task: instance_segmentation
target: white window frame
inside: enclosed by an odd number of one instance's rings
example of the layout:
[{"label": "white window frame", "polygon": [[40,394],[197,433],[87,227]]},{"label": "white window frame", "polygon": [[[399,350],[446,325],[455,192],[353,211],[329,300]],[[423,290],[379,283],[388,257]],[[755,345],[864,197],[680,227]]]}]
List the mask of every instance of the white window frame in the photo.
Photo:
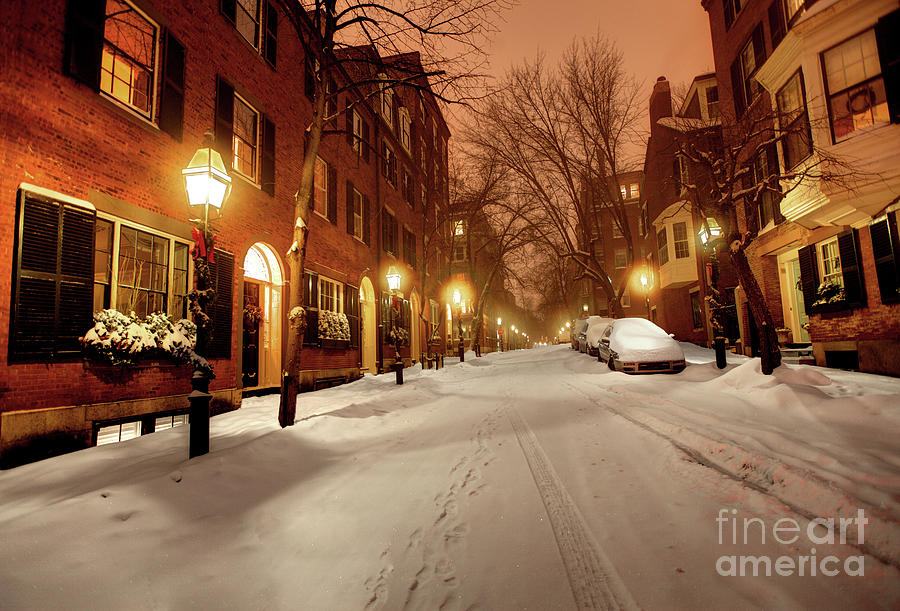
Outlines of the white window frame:
[{"label": "white window frame", "polygon": [[362,156],[362,117],[357,110],[353,110],[352,113],[353,145],[352,147],[357,156]]},{"label": "white window frame", "polygon": [[[187,283],[187,292],[190,292],[193,282],[193,262],[190,256],[191,242],[165,232],[120,218],[110,214],[98,211],[97,218],[112,223],[113,242],[111,251],[109,301],[108,307],[116,309],[118,299],[119,281],[119,266],[121,235],[122,227],[144,232],[168,240],[168,245],[166,279],[166,316],[175,316],[174,307],[174,275],[175,271],[174,262],[176,242],[188,248]],[[122,313],[130,316],[130,311]],[[189,311],[185,316],[190,317]]]},{"label": "white window frame", "polygon": [[454,222],[454,236],[464,236],[466,232],[466,222],[463,218]]},{"label": "white window frame", "polygon": [[[690,242],[689,238],[690,234],[686,221],[678,221],[672,223],[672,243],[673,243],[675,259],[682,259],[690,257]],[[677,227],[681,227],[684,229],[684,233],[683,237],[678,237],[676,229]],[[679,245],[683,247],[683,254],[680,254]]]},{"label": "white window frame", "polygon": [[838,241],[836,236],[816,244],[816,254],[820,283],[831,281],[843,287],[843,278]]},{"label": "white window frame", "polygon": [[237,142],[244,142],[244,140],[238,136],[236,131],[233,117],[232,124],[232,169],[240,176],[255,184],[259,185],[260,147],[261,130],[260,119],[261,113],[251,104],[244,98],[235,92],[234,97],[235,107],[237,102],[239,102],[248,107],[253,113],[255,117],[255,142],[247,144],[253,147],[252,173],[248,174],[239,169],[236,164],[238,157],[236,148]]},{"label": "white window frame", "polygon": [[[235,19],[234,28],[253,48],[259,50],[261,46],[260,41],[262,34],[262,3],[258,0],[250,0],[248,1],[256,3],[256,15],[254,16],[244,9],[243,4],[246,0],[235,0]],[[241,30],[239,23],[241,15],[246,15],[255,26],[255,40],[249,39]]]},{"label": "white window frame", "polygon": [[[160,37],[161,29],[159,24],[136,6],[128,0],[118,0],[129,7],[138,15],[154,27],[152,59],[153,63],[150,70],[150,79],[148,97],[148,111],[143,111],[132,103],[115,95],[112,90],[108,91],[103,87],[103,74],[106,61],[106,49],[107,41],[105,33],[106,23],[106,17],[104,16],[100,71],[100,92],[106,97],[131,112],[135,113],[142,118],[152,122],[157,108],[157,92],[160,74]],[[112,77],[114,68],[110,71],[110,89],[112,89]],[[133,81],[129,86],[129,92],[133,85]]]},{"label": "white window frame", "polygon": [[[328,220],[328,162],[317,155],[314,170],[313,199],[313,204],[314,212]],[[322,202],[321,206],[317,203],[316,198],[321,193]],[[321,184],[317,177],[321,167]]]},{"label": "white window frame", "polygon": [[352,214],[353,220],[353,236],[359,240],[363,239],[363,200],[362,195],[355,187],[353,190]]},{"label": "white window frame", "polygon": [[[344,313],[344,308],[343,298],[344,288],[343,283],[337,281],[320,275],[318,278],[318,305],[319,311],[329,311],[339,313]],[[329,294],[327,287],[331,287],[333,294]],[[325,307],[333,304],[334,307]]]},{"label": "white window frame", "polygon": [[[614,265],[615,269],[622,269],[627,268],[627,249],[618,248],[614,250]],[[620,255],[624,264],[620,265],[619,264]]]},{"label": "white window frame", "polygon": [[[380,84],[381,115],[389,126],[393,127],[394,123],[393,116],[393,90],[384,82]],[[386,75],[382,73],[377,76],[380,81],[387,81]]]},{"label": "white window frame", "polygon": [[408,110],[404,107],[401,107],[399,113],[399,122],[401,146],[410,154],[412,150],[410,137],[411,133],[411,122]]}]

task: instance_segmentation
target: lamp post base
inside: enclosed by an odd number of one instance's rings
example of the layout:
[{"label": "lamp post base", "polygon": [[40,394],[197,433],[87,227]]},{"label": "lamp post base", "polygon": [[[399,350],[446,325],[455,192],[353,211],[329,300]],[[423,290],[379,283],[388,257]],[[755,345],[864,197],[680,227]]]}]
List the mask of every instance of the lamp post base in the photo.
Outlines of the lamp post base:
[{"label": "lamp post base", "polygon": [[461,340],[458,347],[458,353],[460,361],[460,362],[464,362],[465,358],[464,353],[464,346]]},{"label": "lamp post base", "polygon": [[404,367],[402,361],[397,361],[393,362],[392,369],[394,370],[396,378],[396,384],[401,385],[403,384],[403,371]]},{"label": "lamp post base", "polygon": [[716,360],[716,364],[719,369],[724,369],[726,366],[725,337],[715,337],[714,341],[714,345]]},{"label": "lamp post base", "polygon": [[188,396],[190,405],[189,412],[190,416],[189,431],[189,459],[209,453],[209,439],[210,403],[212,396],[208,391],[210,379],[210,374],[200,369],[195,369],[191,379],[192,391]]}]

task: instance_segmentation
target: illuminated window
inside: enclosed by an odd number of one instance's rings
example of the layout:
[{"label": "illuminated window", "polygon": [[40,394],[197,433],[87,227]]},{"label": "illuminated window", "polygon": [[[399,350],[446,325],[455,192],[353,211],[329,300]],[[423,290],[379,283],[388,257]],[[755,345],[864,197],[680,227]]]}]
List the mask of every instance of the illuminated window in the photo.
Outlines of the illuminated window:
[{"label": "illuminated window", "polygon": [[256,181],[256,163],[258,143],[258,126],[259,116],[257,111],[236,94],[234,99],[233,140],[233,168],[246,177],[252,180]]},{"label": "illuminated window", "polygon": [[159,417],[155,419],[155,424],[154,429],[156,432],[169,429],[188,424],[188,414],[182,414],[178,415]]},{"label": "illuminated window", "polygon": [[407,152],[411,152],[411,142],[410,138],[411,134],[411,123],[408,111],[404,108],[402,108],[399,113],[400,125],[400,136],[401,144]]},{"label": "illuminated window", "polygon": [[141,421],[131,422],[113,425],[100,428],[97,434],[97,446],[121,442],[141,436]]},{"label": "illuminated window", "polygon": [[459,220],[455,221],[454,230],[454,236],[463,236],[465,233],[465,220]]},{"label": "illuminated window", "polygon": [[675,254],[675,259],[686,258],[690,255],[689,254],[688,234],[687,229],[686,222],[677,222],[673,224],[672,229]]},{"label": "illuminated window", "polygon": [[236,5],[236,16],[235,27],[248,42],[256,49],[259,45],[259,37],[260,11],[259,0],[237,0]]},{"label": "illuminated window", "polygon": [[841,262],[837,239],[834,238],[819,245],[819,270],[822,282],[830,282],[838,285],[843,286],[843,276],[841,270]]},{"label": "illuminated window", "polygon": [[352,201],[347,204],[352,206],[353,231],[353,235],[361,240],[363,239],[363,207],[362,194],[358,191],[355,188],[352,193],[353,195]]},{"label": "illuminated window", "polygon": [[314,211],[315,211],[327,217],[327,187],[327,163],[318,156],[316,159],[314,174]]},{"label": "illuminated window", "polygon": [[839,141],[861,129],[890,122],[884,79],[882,76],[877,44],[874,30],[869,30],[823,53],[822,59],[825,71],[829,112],[834,140]]},{"label": "illuminated window", "polygon": [[789,170],[793,168],[812,153],[812,146],[810,128],[803,85],[802,73],[798,70],[776,94],[776,103],[778,111],[780,128],[784,136],[782,143],[782,149],[785,168]]},{"label": "illuminated window", "polygon": [[150,118],[155,84],[156,58],[158,35],[158,27],[143,14],[129,4],[121,0],[108,0],[106,4],[106,14],[100,76],[100,89],[110,96]]},{"label": "illuminated window", "polygon": [[668,263],[669,258],[668,255],[668,250],[666,228],[662,227],[657,233],[657,249],[660,266]]},{"label": "illuminated window", "polygon": [[343,311],[343,284],[321,276],[319,276],[319,309],[339,313]]},{"label": "illuminated window", "polygon": [[630,186],[630,194],[631,198],[638,198],[640,195],[640,189],[638,184],[633,182]]}]

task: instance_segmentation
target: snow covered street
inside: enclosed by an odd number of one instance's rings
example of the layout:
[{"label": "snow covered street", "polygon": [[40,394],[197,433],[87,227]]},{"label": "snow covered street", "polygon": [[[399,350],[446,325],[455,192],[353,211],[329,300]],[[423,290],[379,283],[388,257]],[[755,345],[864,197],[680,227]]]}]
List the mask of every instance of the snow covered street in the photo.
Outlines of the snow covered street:
[{"label": "snow covered street", "polygon": [[900,380],[803,366],[782,366],[773,377],[760,375],[758,360],[734,358],[725,371],[716,370],[710,351],[685,346],[688,368],[679,375],[627,376],[563,345],[467,359],[438,370],[407,369],[403,386],[395,386],[393,375],[370,376],[348,385],[301,395],[296,426],[281,430],[277,423],[278,397],[247,398],[240,410],[212,419],[211,454],[187,462],[187,429],[183,427],[0,472],[0,609],[508,609],[900,607]]}]

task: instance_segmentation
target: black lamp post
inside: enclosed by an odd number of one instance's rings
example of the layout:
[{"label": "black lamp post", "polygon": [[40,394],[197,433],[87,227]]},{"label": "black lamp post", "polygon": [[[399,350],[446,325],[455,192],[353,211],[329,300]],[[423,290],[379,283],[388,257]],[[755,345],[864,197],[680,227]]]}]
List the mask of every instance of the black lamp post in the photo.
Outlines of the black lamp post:
[{"label": "black lamp post", "polygon": [[[716,285],[718,281],[718,264],[716,252],[716,245],[722,241],[722,229],[714,219],[707,218],[698,233],[704,248],[709,254],[709,264],[711,269],[709,290],[713,299],[717,301],[721,298]],[[723,322],[721,318],[723,314],[721,303],[715,309],[711,308],[711,324],[714,334],[713,342],[717,367],[723,370],[727,365],[725,343],[725,337],[722,335],[725,331]]]},{"label": "black lamp post", "polygon": [[403,384],[403,364],[400,352],[400,336],[397,321],[399,306],[399,292],[401,276],[395,267],[391,265],[388,270],[386,277],[391,295],[391,332],[395,353],[392,367],[395,372],[396,380],[396,384]]},{"label": "black lamp post", "polygon": [[191,220],[196,227],[191,232],[195,242],[192,254],[198,287],[189,294],[191,312],[197,328],[197,337],[193,361],[194,369],[191,381],[192,391],[189,395],[190,409],[189,458],[209,453],[209,438],[210,402],[209,383],[215,376],[211,366],[205,358],[210,336],[210,320],[206,311],[215,294],[210,282],[209,263],[214,262],[214,232],[211,224],[220,214],[221,209],[231,190],[231,179],[228,175],[220,154],[214,150],[212,134],[207,131],[203,146],[197,150],[187,167],[182,172],[189,205],[202,215]]},{"label": "black lamp post", "polygon": [[498,316],[497,320],[498,332],[497,330],[498,351],[503,352],[502,340],[503,342],[502,323],[502,318]]}]

